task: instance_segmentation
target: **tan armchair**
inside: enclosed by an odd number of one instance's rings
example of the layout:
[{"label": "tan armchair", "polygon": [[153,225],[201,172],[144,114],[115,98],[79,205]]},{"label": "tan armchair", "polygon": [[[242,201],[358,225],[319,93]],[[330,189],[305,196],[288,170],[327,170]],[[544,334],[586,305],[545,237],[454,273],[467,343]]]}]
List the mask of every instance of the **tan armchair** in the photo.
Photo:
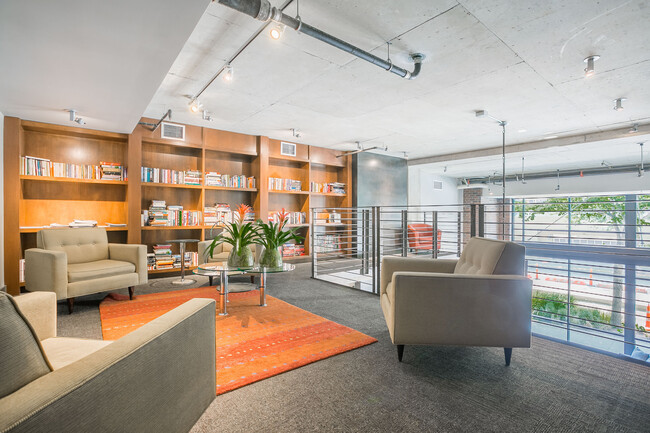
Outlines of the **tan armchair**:
[{"label": "tan armchair", "polygon": [[115,341],[56,337],[56,295],[51,292],[36,292],[14,297],[0,292],[0,369],[2,376],[0,383],[0,432],[42,432],[127,431],[188,432],[216,396],[215,340],[215,300],[195,298]]},{"label": "tan armchair", "polygon": [[515,243],[473,237],[467,244],[458,260],[391,257],[385,257],[382,261],[380,287],[380,302],[393,344],[397,345],[399,362],[401,362],[405,345],[456,345],[504,347],[506,365],[509,365],[513,347],[530,347],[531,321],[532,281],[525,277],[525,248]]},{"label": "tan armchair", "polygon": [[74,297],[112,290],[128,288],[131,299],[133,298],[134,286],[148,282],[146,245],[109,244],[105,228],[64,228],[40,230],[37,234],[37,248],[25,250],[25,285],[27,292],[42,291],[55,292],[58,300],[67,299],[69,312],[73,313]]}]

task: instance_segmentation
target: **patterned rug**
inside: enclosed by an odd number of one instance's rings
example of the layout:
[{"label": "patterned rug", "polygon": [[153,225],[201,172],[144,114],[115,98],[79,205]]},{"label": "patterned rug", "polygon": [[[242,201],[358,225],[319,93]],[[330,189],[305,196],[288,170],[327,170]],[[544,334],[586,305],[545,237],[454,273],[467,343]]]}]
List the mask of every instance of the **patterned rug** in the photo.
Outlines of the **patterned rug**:
[{"label": "patterned rug", "polygon": [[[222,394],[240,387],[299,367],[344,352],[376,342],[374,338],[306,311],[270,296],[266,296],[267,307],[259,307],[259,291],[229,293],[228,316],[216,316],[217,394]],[[108,297],[100,303],[100,311],[103,339],[116,340],[192,298],[214,298],[219,309],[218,293],[211,287],[189,289],[136,296],[133,301],[121,301]]]}]

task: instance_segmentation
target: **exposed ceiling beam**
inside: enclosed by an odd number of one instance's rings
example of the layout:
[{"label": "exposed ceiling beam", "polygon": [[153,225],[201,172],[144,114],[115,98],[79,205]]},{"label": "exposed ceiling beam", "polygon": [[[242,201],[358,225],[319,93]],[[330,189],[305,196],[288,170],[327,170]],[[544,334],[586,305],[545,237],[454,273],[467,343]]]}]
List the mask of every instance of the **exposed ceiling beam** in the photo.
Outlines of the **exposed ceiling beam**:
[{"label": "exposed ceiling beam", "polygon": [[[639,124],[636,132],[630,133],[632,125],[622,128],[610,130],[570,136],[524,143],[514,144],[506,146],[506,154],[519,153],[550,148],[568,146],[593,142],[600,142],[604,141],[624,138],[628,138],[637,140],[645,136],[650,135],[650,123],[641,125]],[[408,160],[409,166],[444,162],[495,156],[500,156],[502,152],[502,146],[477,150],[461,152],[430,157]]]}]

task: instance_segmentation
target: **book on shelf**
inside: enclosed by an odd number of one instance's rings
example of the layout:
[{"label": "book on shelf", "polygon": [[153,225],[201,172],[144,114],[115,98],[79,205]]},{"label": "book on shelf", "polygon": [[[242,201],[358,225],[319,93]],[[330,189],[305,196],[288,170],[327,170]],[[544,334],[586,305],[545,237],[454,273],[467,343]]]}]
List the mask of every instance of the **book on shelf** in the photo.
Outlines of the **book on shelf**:
[{"label": "book on shelf", "polygon": [[147,269],[150,270],[155,270],[156,268],[156,255],[153,253],[147,253]]},{"label": "book on shelf", "polygon": [[165,200],[153,200],[148,210],[142,210],[141,222],[145,225],[164,227],[190,227],[202,225],[202,215],[201,211],[192,211],[184,210],[182,205],[166,205]]},{"label": "book on shelf", "polygon": [[289,257],[300,256],[305,255],[304,245],[300,244],[296,244],[292,242],[282,245],[282,253],[283,257]]},{"label": "book on shelf", "polygon": [[128,225],[124,223],[112,223],[108,222],[106,223],[105,223],[107,227],[125,227]]},{"label": "book on shelf", "polygon": [[201,172],[197,170],[187,170],[183,171],[168,169],[144,167],[141,167],[141,181],[144,183],[158,183],[184,185],[201,185]]},{"label": "book on shelf", "polygon": [[[287,224],[291,225],[306,224],[306,212],[287,212]],[[279,211],[269,212],[268,218],[268,222],[279,223]]]},{"label": "book on shelf", "polygon": [[236,188],[256,188],[255,177],[248,177],[244,175],[235,175],[223,174],[216,172],[206,172],[205,177],[205,186],[212,186]]},{"label": "book on shelf", "polygon": [[340,250],[340,242],[341,236],[339,235],[330,234],[326,235],[320,234],[314,237],[314,252],[319,253],[335,252]]},{"label": "book on shelf", "polygon": [[48,159],[29,156],[21,156],[20,175],[51,177],[91,180],[110,180],[119,181],[126,180],[126,170],[118,163],[110,163],[100,162],[99,165],[83,164],[77,164],[58,162],[54,162]]},{"label": "book on shelf", "polygon": [[122,167],[122,165],[118,163],[101,161],[99,166],[101,170],[101,180],[126,180],[126,169]]},{"label": "book on shelf", "polygon": [[290,179],[278,178],[268,177],[268,186],[269,190],[274,191],[302,191],[302,182],[298,180]]},{"label": "book on shelf", "polygon": [[345,194],[345,188],[346,184],[338,182],[325,183],[311,182],[310,185],[310,192],[322,193]]},{"label": "book on shelf", "polygon": [[20,282],[24,282],[25,280],[25,259],[20,259],[19,262],[19,280]]},{"label": "book on shelf", "polygon": [[70,222],[68,226],[71,227],[96,227],[98,223],[94,220],[78,220],[76,219],[71,222]]}]

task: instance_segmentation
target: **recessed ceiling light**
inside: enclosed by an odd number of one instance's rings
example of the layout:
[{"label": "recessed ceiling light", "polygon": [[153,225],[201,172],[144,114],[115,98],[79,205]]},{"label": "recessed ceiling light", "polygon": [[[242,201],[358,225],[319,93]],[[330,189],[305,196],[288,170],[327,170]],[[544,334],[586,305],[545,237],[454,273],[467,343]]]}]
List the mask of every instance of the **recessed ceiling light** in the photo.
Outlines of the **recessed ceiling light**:
[{"label": "recessed ceiling light", "polygon": [[623,111],[624,109],[624,108],[621,103],[627,99],[623,97],[624,98],[619,98],[614,100],[615,105],[614,105],[613,109],[616,111]]},{"label": "recessed ceiling light", "polygon": [[590,77],[594,75],[595,73],[594,65],[595,61],[599,59],[601,57],[598,55],[593,55],[584,59],[584,61],[587,65],[585,69],[584,68],[585,76],[586,77]]}]

